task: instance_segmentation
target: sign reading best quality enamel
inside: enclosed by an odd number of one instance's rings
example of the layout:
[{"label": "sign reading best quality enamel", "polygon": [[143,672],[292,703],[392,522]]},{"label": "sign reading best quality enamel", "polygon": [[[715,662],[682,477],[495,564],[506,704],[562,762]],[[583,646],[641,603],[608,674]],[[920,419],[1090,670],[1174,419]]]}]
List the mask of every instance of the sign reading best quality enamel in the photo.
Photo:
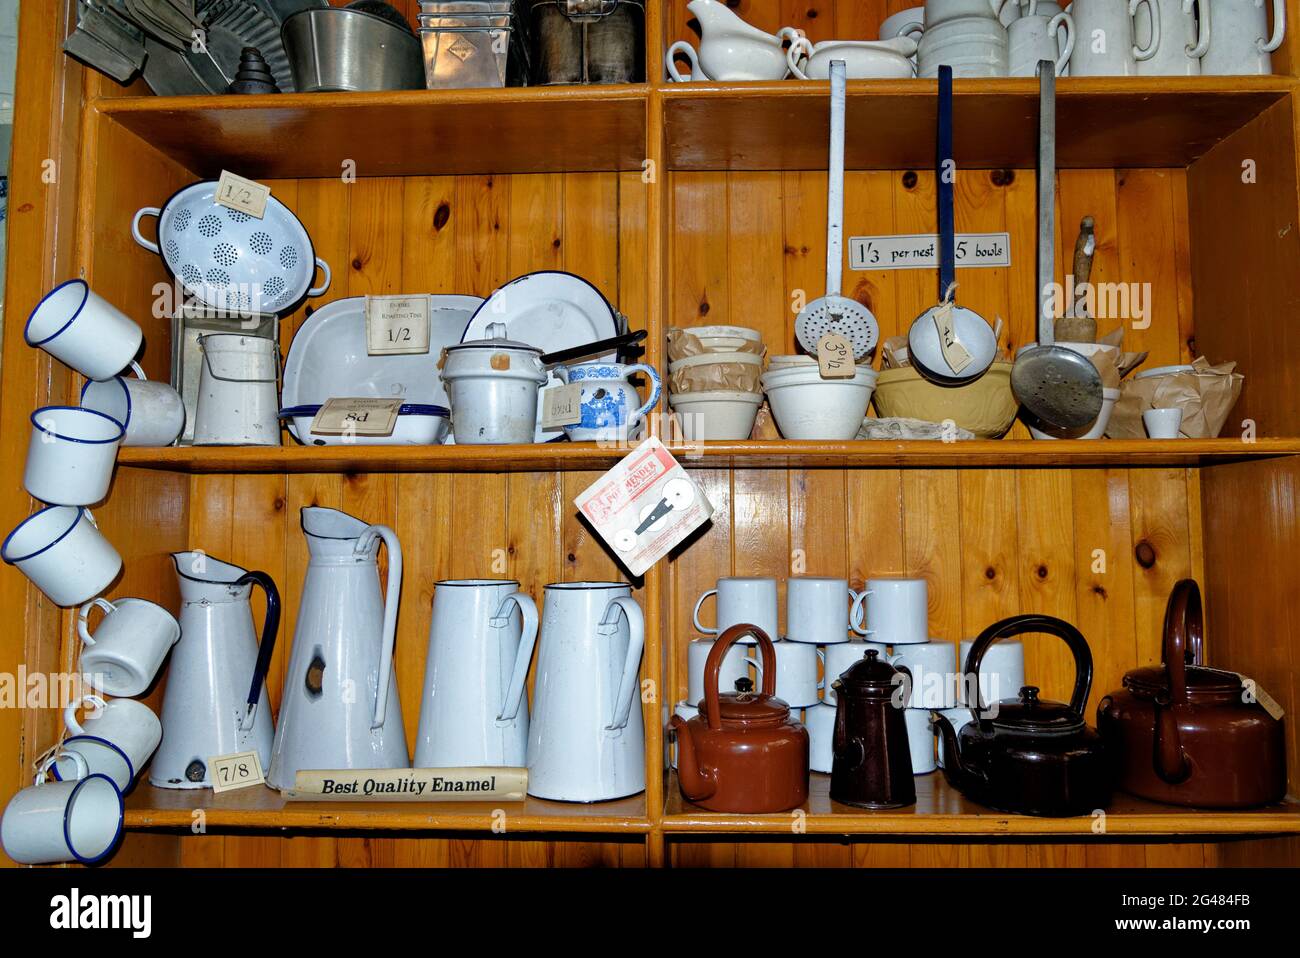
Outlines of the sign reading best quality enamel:
[{"label": "sign reading best quality enamel", "polygon": [[[938,237],[935,233],[918,235],[853,237],[849,241],[849,265],[851,270],[862,271],[901,269],[938,269]],[[957,234],[956,239],[956,267],[961,268],[995,268],[1011,266],[1010,233]]]},{"label": "sign reading best quality enamel", "polygon": [[302,801],[513,802],[525,800],[528,772],[524,767],[475,767],[457,768],[338,770],[300,770],[296,773],[294,789],[282,791],[284,799]]}]

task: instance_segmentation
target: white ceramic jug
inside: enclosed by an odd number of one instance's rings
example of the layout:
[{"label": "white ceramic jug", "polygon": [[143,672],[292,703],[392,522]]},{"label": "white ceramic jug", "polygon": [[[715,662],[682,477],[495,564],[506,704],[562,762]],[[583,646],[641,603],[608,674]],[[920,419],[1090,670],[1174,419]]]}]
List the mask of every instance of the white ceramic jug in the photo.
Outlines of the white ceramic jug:
[{"label": "white ceramic jug", "polygon": [[638,676],[645,635],[643,614],[626,584],[609,582],[575,582],[546,585],[528,748],[528,794],[545,799],[579,802],[605,801],[637,794],[645,789],[644,735]]},{"label": "white ceramic jug", "polygon": [[1214,12],[1213,31],[1208,50],[1200,62],[1205,75],[1267,75],[1272,73],[1271,54],[1281,46],[1286,32],[1286,5],[1284,0],[1272,0],[1273,19],[1271,33],[1269,27],[1268,3],[1264,0],[1213,0],[1203,6],[1208,10],[1212,5]]},{"label": "white ceramic jug", "polygon": [[[264,686],[278,629],[280,601],[275,584],[266,573],[247,571],[196,551],[173,554],[182,602],[180,614],[181,638],[172,651],[162,712],[163,737],[150,769],[150,783],[159,787],[181,789],[211,787],[209,759],[240,752],[257,751],[264,770],[270,758],[273,733],[270,708],[266,704]],[[250,597],[254,584],[265,590],[267,603],[260,648],[254,628]]]},{"label": "white ceramic jug", "polygon": [[[1139,62],[1151,59],[1160,43],[1161,27],[1158,9],[1152,0],[1075,0],[1068,9],[1075,22],[1076,39],[1070,61],[1070,76],[1114,76],[1137,75]],[[1154,17],[1154,33],[1147,45],[1139,47],[1135,42],[1134,17],[1143,6]]]},{"label": "white ceramic jug", "polygon": [[[749,24],[718,0],[691,0],[687,7],[700,23],[701,39],[697,56],[686,55],[691,59],[693,80],[697,61],[707,78],[718,80],[778,80],[785,77],[788,69],[785,57],[784,43],[798,37],[798,32],[790,27],[782,27],[775,36]],[[675,80],[683,79],[676,71],[671,59],[673,54],[670,50],[668,67]],[[685,51],[686,43],[673,44],[675,49]]]},{"label": "white ceramic jug", "polygon": [[247,445],[276,446],[281,445],[277,381],[278,347],[273,340],[259,337],[220,333],[201,336],[199,342],[203,359],[195,414],[194,445]]},{"label": "white ceramic jug", "polygon": [[[628,364],[596,361],[558,367],[555,372],[565,384],[580,386],[581,422],[563,427],[570,441],[624,441],[639,434],[646,416],[657,404],[661,395],[661,381],[654,367],[642,363]],[[628,379],[638,373],[644,375],[650,383],[649,398],[643,403]]]},{"label": "white ceramic jug", "polygon": [[[402,550],[394,531],[384,525],[372,525],[335,509],[305,506],[300,513],[310,557],[302,593],[267,781],[275,789],[292,789],[299,769],[358,769],[411,767],[392,664],[402,575]],[[377,558],[381,540],[388,550],[387,594],[381,593]]]},{"label": "white ceramic jug", "polygon": [[1137,46],[1143,48],[1152,45],[1153,13],[1158,15],[1159,37],[1152,57],[1138,62],[1137,75],[1199,75],[1202,71],[1202,58],[1208,50],[1211,40],[1211,21],[1208,0],[1152,0],[1151,6],[1137,9],[1134,19],[1134,35]]},{"label": "white ceramic jug", "polygon": [[538,611],[531,597],[519,591],[519,582],[507,580],[449,580],[436,584],[414,763],[416,768],[522,766],[526,760],[529,721],[525,693],[525,683],[538,631]]}]

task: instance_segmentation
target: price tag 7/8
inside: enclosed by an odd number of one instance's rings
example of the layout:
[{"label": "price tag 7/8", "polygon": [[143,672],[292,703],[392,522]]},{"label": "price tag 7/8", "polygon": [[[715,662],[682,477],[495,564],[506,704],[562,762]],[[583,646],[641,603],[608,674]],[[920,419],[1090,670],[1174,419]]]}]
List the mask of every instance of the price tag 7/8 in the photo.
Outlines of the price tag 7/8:
[{"label": "price tag 7/8", "polygon": [[263,784],[264,774],[260,764],[260,758],[257,750],[210,758],[208,764],[213,791],[218,793]]},{"label": "price tag 7/8", "polygon": [[219,205],[244,213],[258,219],[263,219],[271,191],[268,186],[223,170],[219,178],[215,202]]}]

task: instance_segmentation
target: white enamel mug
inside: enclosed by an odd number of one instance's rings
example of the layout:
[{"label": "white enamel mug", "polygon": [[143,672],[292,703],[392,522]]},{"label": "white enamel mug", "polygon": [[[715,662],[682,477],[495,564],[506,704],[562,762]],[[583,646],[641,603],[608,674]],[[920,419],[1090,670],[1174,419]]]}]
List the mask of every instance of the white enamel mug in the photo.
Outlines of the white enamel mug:
[{"label": "white enamel mug", "polygon": [[121,556],[98,529],[90,512],[82,506],[49,506],[30,516],[11,532],[0,547],[0,559],[19,568],[53,603],[62,607],[77,607],[103,592],[117,576],[122,566]]},{"label": "white enamel mug", "polygon": [[929,709],[907,708],[905,714],[913,774],[922,775],[931,773],[937,768],[936,745],[934,734],[930,726],[930,713]]},{"label": "white enamel mug", "polygon": [[855,602],[851,614],[851,620],[855,632],[870,637],[870,641],[890,645],[922,644],[929,642],[928,611],[928,587],[925,579],[868,579],[864,591]]},{"label": "white enamel mug", "polygon": [[[125,784],[115,775],[110,775],[121,791],[126,792],[160,744],[163,732],[161,723],[156,714],[144,703],[126,698],[107,701],[96,695],[87,695],[69,704],[64,711],[64,726],[72,736],[63,742],[66,749],[79,752],[86,760],[93,774],[99,772],[98,764],[103,761],[108,769],[114,761],[104,748],[105,744],[113,747],[125,757],[128,777]],[[71,767],[57,761],[52,768],[55,777],[63,778],[71,773]],[[86,706],[91,706],[82,719],[78,720],[78,712]]]},{"label": "white enamel mug", "polygon": [[936,640],[929,643],[904,646],[889,658],[890,664],[897,668],[906,668],[912,676],[908,707],[915,709],[939,709],[955,707],[957,703],[956,692],[958,680],[957,648],[954,643],[943,640]]},{"label": "white enamel mug", "polygon": [[[695,717],[700,713],[698,707],[684,700],[677,703],[674,709],[674,714],[686,721]],[[670,762],[673,768],[677,768],[677,757],[675,741],[672,746]]]},{"label": "white enamel mug", "polygon": [[[785,640],[772,643],[776,653],[777,676],[776,681],[776,697],[784,701],[793,709],[815,706],[820,700],[819,694],[820,686],[818,676],[819,652],[816,646],[804,643],[797,643]],[[760,682],[762,678],[762,668],[760,660],[751,660],[758,673]]]},{"label": "white enamel mug", "polygon": [[846,643],[826,646],[823,651],[824,673],[825,678],[823,693],[826,703],[835,704],[838,698],[833,684],[848,668],[863,658],[869,649],[876,650],[881,661],[889,661],[888,647],[884,644],[854,640]]},{"label": "white enamel mug", "polygon": [[1134,18],[1134,38],[1138,47],[1145,48],[1153,43],[1153,15],[1158,18],[1159,30],[1153,55],[1137,64],[1137,75],[1200,75],[1202,68],[1201,59],[1208,50],[1211,40],[1211,23],[1206,0],[1151,0],[1148,4],[1137,9]]},{"label": "white enamel mug", "polygon": [[[693,613],[693,623],[701,634],[716,635],[736,624],[751,624],[763,630],[775,642],[781,635],[778,622],[778,593],[776,579],[768,577],[724,577],[717,580],[717,587],[702,594],[696,602]],[[717,613],[715,626],[707,627],[700,622],[700,609],[710,596],[716,596]],[[756,640],[750,635],[739,640],[741,644],[754,645]]]},{"label": "white enamel mug", "polygon": [[822,703],[805,709],[803,723],[807,729],[810,739],[810,767],[812,771],[830,774],[832,769],[833,759],[833,744],[836,709],[834,705]]},{"label": "white enamel mug", "polygon": [[[704,671],[708,656],[714,644],[714,640],[699,639],[691,641],[688,645],[688,689],[686,701],[693,704],[698,703],[705,698]],[[732,690],[737,679],[750,677],[749,664],[744,649],[738,644],[730,646],[724,655],[719,676],[719,689],[723,692]]]},{"label": "white enamel mug", "polygon": [[[958,707],[947,709],[939,710],[941,715],[947,719],[953,727],[955,733],[959,736],[962,728],[974,719],[971,712],[968,708]],[[938,768],[943,768],[943,745],[933,728],[931,737],[935,739],[936,757],[936,764]]]},{"label": "white enamel mug", "polygon": [[[1068,13],[1061,13],[1051,18],[1033,13],[1022,16],[1011,22],[1009,29],[1009,72],[1011,76],[1028,77],[1036,76],[1038,63],[1043,60],[1054,60],[1056,76],[1062,76],[1069,63],[1075,42],[1075,31],[1073,19]],[[1030,9],[1036,9],[1036,0],[1032,0]]]},{"label": "white enamel mug", "polygon": [[[170,612],[155,603],[139,598],[122,598],[111,602],[102,598],[96,598],[82,606],[79,612],[77,626],[83,645],[79,667],[96,689],[113,696],[132,697],[143,694],[151,685],[170,649],[180,639],[180,626]],[[96,605],[106,613],[93,634],[88,627],[89,615]]]},{"label": "white enamel mug", "polygon": [[1070,76],[1130,76],[1138,74],[1138,62],[1152,58],[1160,41],[1159,13],[1155,13],[1155,31],[1147,46],[1138,47],[1135,42],[1134,18],[1139,8],[1156,11],[1151,0],[1074,0],[1069,9],[1076,28],[1076,41],[1070,59]]},{"label": "white enamel mug", "polygon": [[[1014,640],[995,642],[986,652],[980,665],[980,697],[986,706],[1004,700],[1017,698],[1020,689],[1026,685],[1023,643]],[[974,680],[972,675],[961,675],[958,684],[958,703],[972,708],[977,704],[974,698]],[[963,640],[960,644],[960,662],[963,671],[974,640]]]},{"label": "white enamel mug", "polygon": [[[17,863],[31,865],[77,861],[85,865],[96,864],[111,852],[121,835],[124,811],[121,792],[108,777],[89,773],[81,756],[55,752],[46,762],[37,776],[35,785],[21,790],[10,801],[0,821],[0,843],[8,856]],[[71,780],[47,782],[48,770],[54,761],[65,758],[78,777]]]},{"label": "white enamel mug", "polygon": [[124,436],[122,424],[109,416],[92,410],[66,406],[50,406],[38,409],[29,417],[32,425],[24,474],[24,486],[32,496],[43,502],[56,505],[83,506],[99,503],[107,496],[119,447]]},{"label": "white enamel mug", "polygon": [[92,380],[107,380],[118,374],[135,358],[144,336],[139,325],[91,290],[85,280],[75,279],[61,284],[45,296],[29,316],[24,333],[25,340],[31,346],[41,348],[73,369]]},{"label": "white enamel mug", "polygon": [[1272,29],[1269,28],[1269,3],[1264,0],[1213,0],[1202,9],[1214,8],[1213,31],[1207,51],[1201,60],[1202,72],[1207,75],[1268,75],[1273,72],[1271,54],[1281,46],[1286,32],[1286,0],[1272,0]]},{"label": "white enamel mug", "polygon": [[125,433],[122,446],[156,447],[172,445],[184,430],[186,413],[182,398],[169,384],[148,380],[139,364],[133,362],[131,366],[136,378],[119,375],[103,382],[88,381],[83,387],[80,398],[82,408],[96,411],[112,417],[123,426]]},{"label": "white enamel mug", "polygon": [[859,599],[859,594],[849,587],[847,579],[828,577],[801,576],[790,578],[787,583],[786,609],[787,637],[791,641],[824,645],[849,642],[850,607]]}]

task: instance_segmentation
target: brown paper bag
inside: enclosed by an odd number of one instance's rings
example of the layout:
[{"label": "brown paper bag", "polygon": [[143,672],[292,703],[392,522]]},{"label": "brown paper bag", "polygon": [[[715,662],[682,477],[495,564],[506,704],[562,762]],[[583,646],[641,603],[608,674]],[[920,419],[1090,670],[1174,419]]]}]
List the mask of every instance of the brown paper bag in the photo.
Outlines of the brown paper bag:
[{"label": "brown paper bag", "polygon": [[1236,362],[1212,365],[1203,356],[1194,361],[1192,370],[1147,378],[1126,380],[1121,385],[1121,395],[1115,407],[1106,434],[1109,438],[1124,439],[1146,438],[1142,412],[1155,408],[1178,407],[1183,410],[1181,434],[1189,438],[1217,438],[1242,391],[1245,376],[1235,371]]},{"label": "brown paper bag", "polygon": [[742,392],[760,392],[761,366],[747,365],[736,363],[710,363],[669,371],[669,389],[672,394],[722,390]]},{"label": "brown paper bag", "polygon": [[[668,355],[670,362],[718,351],[707,347],[687,329],[670,327],[667,333]],[[762,356],[766,355],[766,347],[761,341],[745,340],[726,352],[743,353]]]}]

